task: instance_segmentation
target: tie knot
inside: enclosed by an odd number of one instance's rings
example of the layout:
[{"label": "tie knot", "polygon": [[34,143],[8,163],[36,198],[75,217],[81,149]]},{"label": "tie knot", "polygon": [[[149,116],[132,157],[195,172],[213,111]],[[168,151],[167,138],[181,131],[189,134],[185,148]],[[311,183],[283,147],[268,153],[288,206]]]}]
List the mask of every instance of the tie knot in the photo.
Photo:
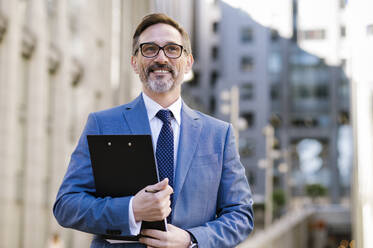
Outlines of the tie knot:
[{"label": "tie knot", "polygon": [[170,123],[172,115],[171,111],[167,110],[159,110],[156,115],[163,123]]}]

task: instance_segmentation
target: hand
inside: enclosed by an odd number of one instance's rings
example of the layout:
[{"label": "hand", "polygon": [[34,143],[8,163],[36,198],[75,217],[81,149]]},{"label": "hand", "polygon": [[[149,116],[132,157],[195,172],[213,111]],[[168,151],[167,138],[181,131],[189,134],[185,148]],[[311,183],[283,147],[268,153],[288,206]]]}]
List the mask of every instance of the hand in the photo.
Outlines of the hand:
[{"label": "hand", "polygon": [[141,234],[148,237],[141,237],[139,241],[144,244],[148,247],[163,248],[188,248],[191,242],[190,235],[188,232],[173,225],[169,224],[167,226],[168,231],[166,232],[158,230],[150,229],[145,229],[141,231]]},{"label": "hand", "polygon": [[[166,178],[159,183],[152,185],[148,186],[143,189],[136,194],[133,199],[132,204],[133,211],[134,215],[136,221],[159,221],[164,219],[171,213],[170,200],[170,196],[173,192],[173,190],[168,184],[168,178]],[[154,191],[157,193],[150,193],[145,191]]]}]

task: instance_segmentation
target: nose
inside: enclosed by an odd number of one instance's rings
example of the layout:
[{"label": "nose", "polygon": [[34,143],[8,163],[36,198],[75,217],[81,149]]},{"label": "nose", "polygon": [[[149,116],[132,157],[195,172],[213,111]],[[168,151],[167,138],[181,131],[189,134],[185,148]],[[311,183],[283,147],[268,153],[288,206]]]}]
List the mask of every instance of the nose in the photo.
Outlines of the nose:
[{"label": "nose", "polygon": [[168,58],[165,54],[164,50],[162,49],[160,49],[159,53],[157,55],[154,60],[155,61],[162,63],[163,62],[167,62],[168,60]]}]

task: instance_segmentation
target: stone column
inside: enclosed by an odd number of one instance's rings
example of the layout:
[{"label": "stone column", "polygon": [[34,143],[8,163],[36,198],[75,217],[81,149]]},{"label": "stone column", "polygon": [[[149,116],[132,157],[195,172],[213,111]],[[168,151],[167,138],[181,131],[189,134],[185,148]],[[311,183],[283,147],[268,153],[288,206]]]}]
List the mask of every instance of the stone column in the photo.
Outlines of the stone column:
[{"label": "stone column", "polygon": [[132,52],[132,36],[134,32],[136,27],[141,20],[143,16],[149,13],[150,9],[150,4],[148,0],[140,0],[136,1],[128,0],[122,0],[121,3],[121,23],[120,46],[120,77],[119,81],[118,94],[116,104],[121,104],[126,103],[135,98],[141,91],[142,85],[137,75],[134,73],[130,63]]},{"label": "stone column", "polygon": [[[111,29],[112,1],[92,0],[94,1],[80,1],[77,7],[75,14],[76,21],[75,25],[77,30],[74,37],[71,37],[74,41],[79,49],[72,48],[71,55],[73,61],[78,61],[72,70],[81,69],[81,79],[71,90],[72,105],[70,105],[70,126],[74,128],[74,132],[72,136],[72,149],[74,149],[78,139],[87,120],[88,114],[93,111],[101,110],[111,106],[113,101],[112,96],[110,76],[111,60]],[[71,247],[88,247],[93,235],[73,231],[71,237],[67,236],[67,244]],[[67,151],[70,154],[72,150]],[[66,167],[69,161],[66,161]]]},{"label": "stone column", "polygon": [[20,105],[18,100],[20,97],[21,88],[18,75],[20,52],[21,28],[21,19],[18,1],[0,1],[0,14],[3,21],[3,31],[0,43],[0,140],[0,234],[0,247],[19,247],[18,233],[20,229],[19,222],[19,192],[16,187],[20,182],[17,177],[17,173],[19,165],[20,157],[19,151],[21,138],[19,112]]},{"label": "stone column", "polygon": [[48,22],[50,26],[49,30],[50,44],[48,54],[48,65],[49,75],[47,85],[48,83],[48,116],[47,123],[48,127],[47,148],[47,177],[45,189],[44,191],[47,197],[45,210],[47,230],[47,240],[51,240],[52,236],[56,234],[62,239],[65,244],[71,239],[73,230],[60,227],[54,217],[52,212],[52,208],[63,177],[66,171],[71,151],[70,138],[71,107],[72,103],[71,98],[71,84],[72,80],[71,71],[71,47],[69,37],[67,5],[66,1],[52,1],[53,13]]},{"label": "stone column", "polygon": [[21,241],[22,247],[41,247],[45,246],[46,234],[45,216],[44,212],[46,196],[45,197],[46,167],[46,155],[47,128],[46,124],[47,112],[47,72],[48,74],[47,63],[48,39],[46,25],[46,10],[45,1],[41,0],[30,0],[26,14],[25,25],[26,29],[35,40],[35,49],[30,59],[25,67],[25,81],[27,85],[26,98],[27,111],[25,116],[26,120],[25,149],[23,187],[23,199],[24,203],[23,216],[23,227]]}]

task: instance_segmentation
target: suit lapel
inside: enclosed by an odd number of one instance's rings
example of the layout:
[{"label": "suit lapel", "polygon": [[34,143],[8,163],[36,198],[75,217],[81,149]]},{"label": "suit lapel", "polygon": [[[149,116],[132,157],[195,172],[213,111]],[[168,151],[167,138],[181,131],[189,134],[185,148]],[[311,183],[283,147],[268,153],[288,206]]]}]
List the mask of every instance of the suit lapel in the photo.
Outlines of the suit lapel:
[{"label": "suit lapel", "polygon": [[133,101],[125,106],[125,108],[123,112],[124,117],[133,135],[134,134],[151,134],[151,131],[147,113],[144,102],[142,96],[143,95],[140,95]]},{"label": "suit lapel", "polygon": [[198,115],[183,102],[181,114],[181,123],[179,143],[178,150],[177,162],[175,175],[174,202],[175,203],[182,188],[188,171],[190,167],[192,159],[194,156],[195,152],[199,139],[202,127],[202,125]]}]

